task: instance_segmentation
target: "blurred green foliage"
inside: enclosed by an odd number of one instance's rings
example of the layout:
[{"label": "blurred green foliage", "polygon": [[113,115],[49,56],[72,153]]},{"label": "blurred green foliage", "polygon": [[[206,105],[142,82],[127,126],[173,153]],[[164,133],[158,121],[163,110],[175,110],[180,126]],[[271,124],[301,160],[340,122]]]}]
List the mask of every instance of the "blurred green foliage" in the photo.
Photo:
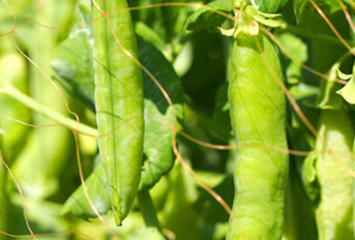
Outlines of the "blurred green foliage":
[{"label": "blurred green foliage", "polygon": [[[132,11],[134,27],[139,40],[140,62],[150,70],[167,91],[173,102],[178,118],[179,129],[199,140],[219,145],[234,145],[229,116],[229,105],[227,97],[227,74],[233,39],[221,35],[217,27],[230,28],[234,26],[233,21],[207,9],[192,5],[170,6],[146,8]],[[36,125],[57,124],[59,119],[50,119],[42,114],[40,108],[30,109],[7,93],[0,80],[0,138],[2,156],[13,172],[24,194],[30,226],[37,235],[69,230],[81,231],[95,239],[112,239],[113,235],[94,215],[81,186],[76,160],[75,143],[70,131],[60,126],[39,129],[23,125],[5,118],[11,118]],[[313,126],[318,126],[320,113],[328,109],[345,112],[354,127],[354,98],[353,57],[335,36],[309,0],[277,1],[275,5],[267,5],[267,1],[258,0],[254,4],[262,6],[259,10],[282,13],[287,25],[278,29],[270,29],[283,47],[278,48],[287,87]],[[146,117],[146,140],[141,189],[148,189],[156,210],[148,213],[157,216],[166,239],[203,239],[220,240],[225,238],[229,216],[214,198],[207,194],[174,156],[171,128],[151,117]],[[68,101],[70,108],[78,114],[82,123],[87,125],[95,132],[95,119],[93,65],[92,48],[93,44],[91,23],[76,27],[51,29],[32,23],[27,23],[17,28],[12,36],[18,47],[45,71],[54,81]],[[319,239],[315,215],[316,209],[320,206],[322,187],[319,183],[318,160],[313,154],[308,157],[291,155],[289,176],[286,200],[284,240]],[[79,148],[84,176],[91,199],[99,211],[122,239],[147,239],[149,227],[142,217],[146,213],[137,201],[120,229],[115,227],[105,184],[105,177],[101,167],[95,138],[79,135]],[[69,119],[64,103],[57,91],[44,75],[17,51],[10,35],[0,37],[0,77],[36,101]],[[178,149],[182,156],[208,186],[217,192],[230,206],[234,195],[232,174],[234,150],[222,151],[202,146],[178,134],[177,141]],[[90,1],[56,0],[13,0],[7,2],[17,16],[16,23],[35,20],[45,25],[59,27],[90,21],[92,5]],[[0,170],[0,230],[17,235],[29,235],[23,213],[23,207],[16,185],[2,164]],[[287,128],[289,149],[312,151],[320,140],[311,134],[290,104],[288,104]],[[146,113],[174,125],[172,109],[149,76],[144,74]],[[337,1],[314,0],[349,44],[354,47],[353,36]],[[2,0],[0,6],[0,34],[8,33],[13,28],[14,18]],[[223,0],[205,1],[198,2],[233,17],[232,1]],[[340,84],[309,73],[299,65],[304,64],[335,79],[345,76],[350,80],[339,96],[337,91],[342,88]],[[189,0],[170,1],[158,0],[132,0],[128,3],[133,7],[164,3],[192,4]],[[76,233],[64,233],[59,235],[44,237],[40,239],[86,239]],[[350,10],[353,1],[344,1]],[[10,238],[0,233],[0,240]],[[329,170],[326,175],[336,171]]]}]

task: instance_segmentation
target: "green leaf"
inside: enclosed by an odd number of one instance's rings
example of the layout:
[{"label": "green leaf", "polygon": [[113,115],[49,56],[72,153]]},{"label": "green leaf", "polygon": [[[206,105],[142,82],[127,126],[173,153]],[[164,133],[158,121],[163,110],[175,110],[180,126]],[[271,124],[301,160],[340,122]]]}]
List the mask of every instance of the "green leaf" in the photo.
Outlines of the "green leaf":
[{"label": "green leaf", "polygon": [[[293,84],[299,83],[301,81],[302,71],[302,67],[299,65],[306,62],[308,58],[308,52],[307,45],[299,38],[294,35],[288,33],[284,33],[279,35],[278,34],[278,39],[282,44],[288,51],[292,57],[293,59],[290,59],[289,54],[282,52],[284,57],[286,58],[288,62],[286,70],[286,75],[288,83]],[[297,62],[294,61],[294,59],[297,60]]]},{"label": "green leaf", "polygon": [[[80,100],[91,110],[95,111],[94,98],[94,92],[95,84],[93,78],[93,64],[92,33],[92,25],[86,25],[85,27],[75,28],[67,39],[57,47],[54,50],[51,65],[57,74],[56,79],[65,89],[66,91]],[[81,5],[81,9],[83,21],[89,21],[90,17],[86,13],[87,10],[84,5]]]},{"label": "green leaf", "polygon": [[[301,180],[299,184],[302,185],[302,189],[308,199],[312,200],[316,199],[319,194],[319,188],[318,184],[316,180],[315,170],[315,166],[316,156],[315,152],[311,152],[307,157],[294,155],[290,157],[293,158],[295,164],[290,166],[294,166],[296,171],[293,173],[291,171],[290,175],[297,174],[297,180]],[[294,117],[294,119],[292,119],[292,123],[287,125],[287,131],[290,147],[292,149],[300,151],[310,152],[313,147],[315,141],[314,136],[308,133],[308,129],[304,126],[302,121]],[[319,116],[319,110],[312,108],[311,111],[316,112]],[[310,91],[306,88],[304,88],[305,91]],[[295,85],[294,88],[300,85]],[[298,101],[299,101],[303,98],[299,98]],[[307,95],[304,96],[307,97]]]},{"label": "green leaf", "polygon": [[[340,10],[341,10],[341,6],[339,5],[338,1],[330,0],[314,0],[314,1],[317,5],[319,7],[328,14],[332,14]],[[313,5],[312,4],[309,0],[295,0],[295,5],[297,12],[298,15],[301,15],[307,11],[311,8],[314,9]]]},{"label": "green leaf", "polygon": [[275,13],[283,6],[289,1],[287,0],[255,0],[253,1],[252,1],[254,6],[260,11],[266,13]]},{"label": "green leaf", "polygon": [[336,62],[332,67],[329,74],[329,79],[327,80],[323,80],[320,85],[320,91],[317,100],[316,104],[318,108],[324,109],[328,109],[339,110],[343,107],[343,99],[337,93],[341,87],[341,85],[335,81],[339,72],[339,67],[341,63],[342,62]]},{"label": "green leaf", "polygon": [[232,129],[230,121],[230,106],[228,100],[228,84],[227,82],[225,83],[219,87],[216,98],[214,111],[213,116],[213,122],[216,127],[218,127],[218,131],[221,136],[226,139],[228,139],[231,137]]},{"label": "green leaf", "polygon": [[[100,214],[104,214],[111,209],[111,200],[106,188],[106,179],[104,169],[102,163],[90,176],[85,182],[88,194],[92,202],[97,210]],[[92,209],[83,190],[83,186],[80,186],[70,197],[65,203],[62,209],[62,215],[71,216],[85,219],[97,217]]]},{"label": "green leaf", "polygon": [[161,229],[160,223],[157,217],[155,207],[150,194],[148,190],[140,190],[137,195],[137,199],[141,213],[145,222],[146,230],[146,239],[157,240],[166,240],[162,232],[162,227]]},{"label": "green leaf", "polygon": [[286,24],[283,19],[281,14],[267,13],[266,13],[259,11],[252,7],[247,7],[246,10],[250,15],[253,15],[254,19],[258,22],[266,26],[273,28],[283,26]]},{"label": "green leaf", "polygon": [[[205,223],[211,224],[215,224],[219,222],[227,222],[229,218],[228,214],[225,210],[211,195],[206,192],[202,192],[198,200],[194,203],[194,207],[197,212],[201,215]],[[232,206],[233,202],[234,191],[233,176],[231,175],[227,175],[222,182],[212,189],[218,194],[226,201],[229,206]]]},{"label": "green leaf", "polygon": [[86,58],[86,56],[92,55],[92,48],[87,35],[85,32],[79,32],[73,36],[75,37],[70,37],[54,50],[54,57],[51,64],[53,69],[57,72],[58,76],[56,80],[65,88],[67,92],[81,100],[88,108],[94,111],[95,107],[93,103],[94,89],[95,85],[91,78],[93,74],[93,68],[91,59]]},{"label": "green leaf", "polygon": [[[319,28],[318,22],[319,23],[323,23],[321,24],[325,25],[324,21],[319,14],[312,4],[309,0],[294,0],[294,4],[296,13],[296,16],[301,27],[302,26],[310,29]],[[314,1],[318,6],[326,15],[330,15],[333,14],[338,11],[341,10],[341,6],[339,5],[338,1],[330,0],[314,0]]]},{"label": "green leaf", "polygon": [[285,207],[285,223],[283,240],[311,239],[318,239],[317,234],[317,228],[314,213],[314,203],[311,202],[307,196],[303,188],[302,183],[294,170],[296,166],[294,163],[299,162],[296,158],[295,161],[291,160],[290,167],[289,179],[287,188],[286,192]]},{"label": "green leaf", "polygon": [[151,43],[158,49],[162,52],[163,52],[167,50],[170,50],[166,53],[171,56],[173,50],[171,49],[165,49],[166,47],[164,40],[151,28],[143,22],[137,22],[135,25],[135,31],[137,34],[139,36],[145,40]]},{"label": "green leaf", "polygon": [[[178,39],[181,35],[181,30],[183,27],[185,20],[187,17],[190,10],[189,8],[183,7],[167,7],[161,9],[163,22],[165,29],[165,42],[168,43],[172,43],[176,38]],[[165,0],[164,3],[182,3],[189,2],[188,0]]]},{"label": "green leaf", "polygon": [[337,68],[338,71],[337,72],[340,78],[344,79],[345,81],[345,78],[349,78],[350,76],[350,79],[346,85],[338,91],[337,92],[338,94],[342,96],[345,100],[346,101],[351,104],[355,104],[355,83],[354,79],[355,75],[355,64],[353,67],[353,75],[347,75],[343,73]]},{"label": "green leaf", "polygon": [[168,176],[169,184],[169,190],[167,194],[166,201],[163,213],[161,220],[162,226],[171,230],[176,235],[176,239],[193,240],[197,239],[197,215],[193,208],[193,204],[197,199],[197,191],[194,179],[188,171],[178,162]]},{"label": "green leaf", "polygon": [[[217,27],[221,25],[226,19],[227,18],[215,12],[210,9],[203,8],[194,13],[188,17],[183,28],[184,31],[189,30],[197,31],[200,30],[211,27]],[[215,0],[206,5],[209,8],[211,8],[221,12],[228,13],[232,12],[232,8],[227,4],[219,0]]]},{"label": "green leaf", "polygon": [[338,91],[336,92],[340,95],[349,103],[351,104],[355,104],[355,84],[354,77],[352,77],[345,86]]},{"label": "green leaf", "polygon": [[314,153],[310,153],[312,154],[309,154],[307,158],[306,158],[302,168],[302,170],[307,181],[311,183],[311,182],[315,181],[317,172],[316,174],[315,164],[317,157],[318,156]]},{"label": "green leaf", "polygon": [[353,9],[355,6],[355,4],[353,0],[344,0],[344,4],[345,3],[352,7]]},{"label": "green leaf", "polygon": [[316,180],[317,178],[316,166],[317,154],[313,152],[309,154],[305,160],[302,165],[302,181],[304,189],[308,197],[313,201],[319,196],[319,191],[320,191],[318,183]]},{"label": "green leaf", "polygon": [[[17,19],[16,19],[18,23],[22,23],[26,21],[33,20],[35,19],[38,12],[36,9],[35,4],[33,4],[33,0],[19,0],[15,1],[11,1],[10,5],[11,9],[16,9],[16,15]],[[27,49],[31,46],[28,46],[34,42],[27,39],[34,37],[33,28],[34,26],[30,24],[26,24],[21,27],[21,31],[16,31],[16,41],[22,50]],[[3,1],[0,4],[0,34],[7,33],[11,31],[13,27],[14,21],[12,14],[9,14],[9,10],[6,6]],[[2,38],[2,45],[4,43]]]},{"label": "green leaf", "polygon": [[[350,78],[339,70],[343,64],[348,58],[352,54],[346,52],[340,59],[333,64],[329,71],[329,76],[328,80],[324,81],[324,79],[321,83],[320,93],[317,100],[317,107],[324,109],[340,110],[343,106],[344,101],[343,101],[342,97],[337,94],[339,90],[343,87],[335,81],[339,78]],[[329,57],[333,56],[328,54],[323,57]],[[323,51],[320,48],[319,51]]]},{"label": "green leaf", "polygon": [[[145,42],[139,42],[139,58],[141,62],[156,78],[165,90],[174,104],[173,109],[168,103],[159,89],[146,73],[143,73],[144,82],[145,114],[156,117],[171,124],[176,125],[174,118],[174,114],[176,114],[177,119],[181,120],[183,116],[183,91],[181,83],[179,79],[171,65],[158,50],[156,50],[152,44]],[[172,151],[172,143],[171,141],[173,134],[171,127],[152,117],[146,117],[145,121],[144,152],[147,157],[144,161],[142,168],[142,172],[140,188],[145,187],[151,188],[161,177],[170,170],[173,165],[174,159]]]},{"label": "green leaf", "polygon": [[318,93],[319,93],[319,89],[318,87],[302,83],[295,85],[290,88],[290,92],[295,99],[295,100],[299,101],[312,98],[315,98]]},{"label": "green leaf", "polygon": [[337,73],[338,77],[342,80],[351,80],[349,79],[353,76],[352,74],[348,74],[344,73],[339,69],[337,69]]},{"label": "green leaf", "polygon": [[321,83],[320,91],[317,99],[316,106],[322,109],[328,109],[339,110],[341,109],[343,105],[343,101],[341,97],[337,94],[341,86],[340,84],[335,82],[336,81],[329,81],[323,80]]},{"label": "green leaf", "polygon": [[[40,201],[32,199],[26,199],[27,215],[28,219],[30,219],[31,228],[36,235],[56,233],[59,232],[68,230],[68,224],[60,215],[60,211],[61,205],[50,201]],[[9,232],[13,232],[19,234],[28,232],[25,220],[23,217],[23,205],[19,202],[10,206],[10,210],[11,216],[6,220],[10,225]],[[53,239],[58,240],[67,240],[69,235],[63,234],[54,237],[45,236],[40,239],[47,240]],[[10,239],[8,238],[0,238],[1,239]],[[16,196],[19,200],[20,196]]]}]

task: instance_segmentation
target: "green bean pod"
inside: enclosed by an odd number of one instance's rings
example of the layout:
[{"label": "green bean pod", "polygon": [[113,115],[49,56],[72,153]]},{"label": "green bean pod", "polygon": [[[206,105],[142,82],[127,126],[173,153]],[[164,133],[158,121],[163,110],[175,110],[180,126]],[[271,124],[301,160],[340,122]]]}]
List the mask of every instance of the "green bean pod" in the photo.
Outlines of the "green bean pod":
[{"label": "green bean pod", "polygon": [[322,110],[320,118],[320,127],[316,145],[317,154],[316,167],[318,181],[321,188],[320,195],[320,201],[316,210],[316,218],[317,222],[319,239],[321,240],[354,239],[352,220],[352,177],[348,171],[352,169],[353,163],[352,148],[354,136],[354,130],[345,110]]},{"label": "green bean pod", "polygon": [[[273,240],[281,239],[283,231],[284,208],[285,194],[289,163],[287,154],[267,147],[271,146],[287,150],[286,132],[285,128],[286,108],[285,95],[271,71],[282,80],[281,68],[277,52],[271,41],[261,32],[258,36],[245,37],[240,39],[236,39],[231,60],[229,79],[229,99],[231,110],[231,119],[234,132],[241,149],[237,152],[234,167],[234,174],[235,194],[227,239],[232,240],[244,239]],[[261,46],[263,53],[259,50],[256,40]]]},{"label": "green bean pod", "polygon": [[[95,82],[95,102],[97,122],[99,133],[106,136],[99,138],[99,145],[101,158],[104,165],[107,181],[107,187],[111,198],[111,202],[115,217],[116,224],[121,225],[122,220],[127,216],[130,210],[137,193],[141,174],[141,168],[143,153],[143,137],[144,131],[143,108],[143,83],[141,69],[132,59],[130,55],[138,59],[136,38],[133,29],[131,16],[128,10],[109,14],[109,19],[102,19],[94,23],[94,60]],[[123,9],[128,8],[126,0],[98,0],[97,4],[101,7],[103,11]],[[129,54],[123,50],[115,40],[113,33],[111,31],[111,25],[117,36],[121,44]],[[101,17],[103,14],[94,7],[94,19]]]}]

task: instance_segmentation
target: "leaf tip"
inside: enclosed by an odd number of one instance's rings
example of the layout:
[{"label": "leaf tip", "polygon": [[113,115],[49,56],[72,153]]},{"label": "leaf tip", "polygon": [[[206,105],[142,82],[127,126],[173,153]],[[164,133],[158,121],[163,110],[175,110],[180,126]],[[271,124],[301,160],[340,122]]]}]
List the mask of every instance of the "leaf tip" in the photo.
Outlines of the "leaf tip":
[{"label": "leaf tip", "polygon": [[118,227],[122,226],[122,223],[121,218],[116,215],[118,214],[115,214],[115,222]]}]

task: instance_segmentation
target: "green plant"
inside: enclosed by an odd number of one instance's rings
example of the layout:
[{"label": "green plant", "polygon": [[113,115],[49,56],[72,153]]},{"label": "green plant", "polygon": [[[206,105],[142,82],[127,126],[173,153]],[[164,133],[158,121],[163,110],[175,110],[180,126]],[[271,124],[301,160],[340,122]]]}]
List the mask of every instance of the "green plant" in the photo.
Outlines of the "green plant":
[{"label": "green plant", "polygon": [[354,44],[350,30],[355,31],[352,21],[354,1],[292,0],[221,0],[193,2],[186,0],[117,0],[79,1],[1,0],[0,5],[0,131],[2,166],[0,170],[0,240],[25,235],[30,238],[59,239],[239,239],[354,239],[353,186],[354,90],[353,66]]},{"label": "green plant", "polygon": [[[282,79],[280,65],[276,50],[268,38],[261,33],[256,39],[252,36],[236,40],[232,57],[229,79],[229,98],[232,123],[239,146],[249,146],[236,152],[236,162],[234,171],[235,179],[235,195],[228,239],[280,239],[282,235],[284,202],[288,169],[288,157],[286,153],[279,152],[274,149],[268,149],[267,146],[283,149],[287,148],[285,124],[286,114],[285,98],[282,91],[273,74]],[[273,73],[268,68],[262,54],[266,57]],[[258,43],[262,48],[262,53],[258,52]]]}]

